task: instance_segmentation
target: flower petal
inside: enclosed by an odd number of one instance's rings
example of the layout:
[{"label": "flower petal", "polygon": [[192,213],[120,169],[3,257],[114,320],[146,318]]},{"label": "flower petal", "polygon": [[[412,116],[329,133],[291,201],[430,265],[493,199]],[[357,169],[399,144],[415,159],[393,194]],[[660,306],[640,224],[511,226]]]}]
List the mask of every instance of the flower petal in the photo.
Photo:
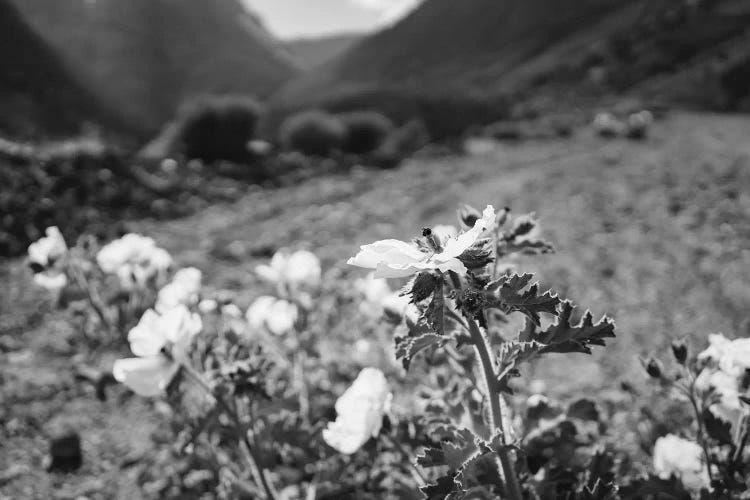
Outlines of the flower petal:
[{"label": "flower petal", "polygon": [[150,309],[145,312],[136,326],[131,329],[128,335],[128,340],[130,344],[131,350],[136,356],[145,357],[158,355],[168,340],[161,328],[160,316],[154,310]]},{"label": "flower petal", "polygon": [[455,238],[451,238],[445,243],[443,252],[438,256],[444,259],[455,258],[459,256],[474,244],[484,232],[494,227],[496,220],[495,211],[493,205],[488,205],[484,210],[481,218],[476,221],[472,229],[467,231]]},{"label": "flower petal", "polygon": [[114,377],[117,381],[122,383],[141,396],[156,396],[162,394],[164,390],[174,374],[176,365],[161,355],[143,358],[128,358],[115,361],[112,371]]}]

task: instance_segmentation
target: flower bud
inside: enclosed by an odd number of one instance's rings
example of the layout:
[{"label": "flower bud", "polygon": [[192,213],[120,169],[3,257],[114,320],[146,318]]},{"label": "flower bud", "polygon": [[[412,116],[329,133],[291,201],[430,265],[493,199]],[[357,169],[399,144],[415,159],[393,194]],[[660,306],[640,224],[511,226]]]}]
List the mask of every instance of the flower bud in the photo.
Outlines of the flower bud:
[{"label": "flower bud", "polygon": [[476,222],[482,215],[478,210],[467,204],[463,204],[463,205],[459,207],[457,214],[460,222],[464,227],[468,228],[472,228]]},{"label": "flower bud", "polygon": [[688,348],[686,342],[682,339],[676,339],[671,343],[672,352],[676,360],[679,364],[684,365],[687,359],[688,355]]},{"label": "flower bud", "polygon": [[663,371],[662,365],[660,361],[650,356],[647,360],[641,360],[647,373],[651,377],[657,379],[661,378]]}]

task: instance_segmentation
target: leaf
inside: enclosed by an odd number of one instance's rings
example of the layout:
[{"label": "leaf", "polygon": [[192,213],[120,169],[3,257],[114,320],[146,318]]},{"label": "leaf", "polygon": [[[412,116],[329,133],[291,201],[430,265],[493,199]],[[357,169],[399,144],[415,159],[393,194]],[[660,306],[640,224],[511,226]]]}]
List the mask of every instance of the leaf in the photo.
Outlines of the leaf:
[{"label": "leaf", "polygon": [[523,275],[504,276],[488,284],[485,289],[487,293],[487,307],[495,307],[506,313],[518,311],[526,315],[535,325],[540,325],[540,313],[547,313],[553,315],[557,314],[557,307],[560,302],[559,298],[549,290],[539,295],[538,282],[530,284],[534,276],[528,273]]},{"label": "leaf", "polygon": [[605,346],[605,338],[615,338],[615,324],[612,319],[605,316],[594,324],[591,312],[587,310],[578,325],[571,325],[571,317],[574,307],[570,301],[563,301],[560,306],[557,321],[546,329],[538,331],[527,323],[526,327],[519,337],[519,341],[534,341],[544,345],[538,353],[568,353],[573,352],[591,354],[591,345]]},{"label": "leaf", "polygon": [[731,429],[731,423],[716,417],[710,409],[707,408],[702,411],[702,418],[708,435],[723,445],[732,444],[733,440]]},{"label": "leaf", "polygon": [[556,252],[554,246],[550,243],[544,240],[538,239],[533,240],[507,241],[500,251],[502,256],[513,253],[519,253],[523,255],[542,255]]},{"label": "leaf", "polygon": [[430,332],[416,336],[403,336],[395,338],[395,354],[397,359],[401,359],[405,370],[408,370],[412,359],[421,351],[434,345],[442,345],[448,340],[444,337]]},{"label": "leaf", "polygon": [[424,494],[426,499],[431,500],[443,500],[454,491],[456,485],[451,475],[447,475],[439,478],[436,483],[426,485],[420,488],[420,491]]},{"label": "leaf", "polygon": [[[420,466],[425,467],[448,466],[450,470],[454,472],[460,470],[463,465],[474,456],[479,453],[480,449],[477,443],[477,438],[470,429],[463,428],[459,429],[452,426],[443,426],[442,432],[450,437],[443,439],[437,447],[430,447],[426,448],[424,454],[417,457],[417,462]],[[440,433],[440,428],[435,430]]]}]

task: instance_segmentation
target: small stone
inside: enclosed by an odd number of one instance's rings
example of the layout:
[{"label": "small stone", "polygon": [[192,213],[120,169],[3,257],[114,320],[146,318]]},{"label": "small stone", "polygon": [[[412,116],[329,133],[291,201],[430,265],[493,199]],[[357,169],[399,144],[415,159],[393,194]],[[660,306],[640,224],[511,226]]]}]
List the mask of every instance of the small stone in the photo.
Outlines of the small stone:
[{"label": "small stone", "polygon": [[70,472],[79,468],[82,464],[83,459],[79,434],[74,431],[67,431],[54,436],[50,440],[50,453],[51,461],[48,470],[58,472]]}]

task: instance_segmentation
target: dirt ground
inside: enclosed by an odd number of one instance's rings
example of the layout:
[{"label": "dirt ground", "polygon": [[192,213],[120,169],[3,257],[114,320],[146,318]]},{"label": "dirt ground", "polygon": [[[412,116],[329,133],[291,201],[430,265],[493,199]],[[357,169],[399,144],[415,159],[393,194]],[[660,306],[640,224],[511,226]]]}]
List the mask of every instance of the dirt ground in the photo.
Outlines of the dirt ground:
[{"label": "dirt ground", "polygon": [[[362,274],[343,263],[362,244],[386,237],[408,238],[428,224],[454,223],[457,204],[510,206],[516,214],[534,210],[559,253],[526,263],[542,282],[561,291],[564,296],[590,307],[596,316],[607,313],[617,320],[618,338],[606,350],[589,357],[542,360],[529,376],[546,380],[551,391],[560,394],[609,388],[624,379],[639,385],[643,380],[636,356],[664,350],[673,338],[687,336],[698,349],[709,332],[722,332],[732,337],[750,334],[750,116],[674,113],[654,125],[651,137],[642,142],[595,137],[589,129],[579,129],[572,138],[495,144],[488,150],[474,155],[415,158],[392,172],[356,168],[348,175],[313,179],[301,185],[273,190],[257,189],[232,205],[216,205],[188,218],[169,222],[132,221],[131,229],[152,236],[182,264],[199,267],[209,288],[234,290],[242,307],[258,294],[252,266],[283,245],[306,246],[321,257],[331,276]],[[74,380],[73,366],[89,359],[86,347],[63,313],[54,312],[42,292],[35,289],[21,259],[0,264],[0,499],[35,498],[141,498],[136,482],[139,462],[152,451],[150,437],[160,426],[159,404],[134,397],[120,387],[110,388],[107,401],[97,401],[92,384]],[[46,473],[47,437],[68,428],[79,431],[83,441],[84,464],[76,473]],[[101,367],[107,369],[118,354],[105,350],[96,356]]]}]

